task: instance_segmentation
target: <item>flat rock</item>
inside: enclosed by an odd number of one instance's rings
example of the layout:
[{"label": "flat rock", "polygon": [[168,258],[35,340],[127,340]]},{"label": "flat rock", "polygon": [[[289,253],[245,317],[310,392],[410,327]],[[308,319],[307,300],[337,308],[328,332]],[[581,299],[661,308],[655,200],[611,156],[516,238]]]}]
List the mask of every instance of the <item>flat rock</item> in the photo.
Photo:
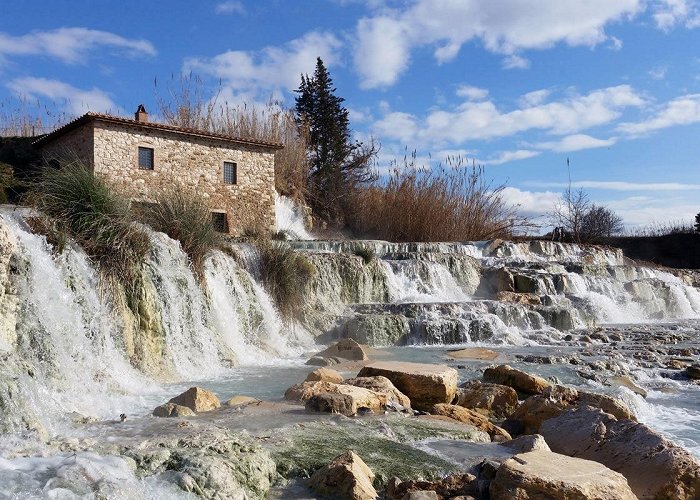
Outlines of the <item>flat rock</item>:
[{"label": "flat rock", "polygon": [[323,367],[312,371],[307,376],[305,380],[307,382],[311,382],[320,381],[336,383],[343,383],[343,377],[340,373],[335,370],[328,368]]},{"label": "flat rock", "polygon": [[423,499],[429,499],[456,498],[477,493],[476,476],[468,473],[461,474],[452,474],[436,481],[416,480],[402,481],[396,477],[389,480],[385,493],[386,500]]},{"label": "flat rock", "polygon": [[459,422],[471,425],[488,433],[492,440],[497,441],[504,441],[512,439],[508,432],[492,423],[483,415],[472,410],[459,406],[448,404],[436,404],[430,409],[430,413],[450,418]]},{"label": "flat rock", "polygon": [[489,487],[490,496],[492,500],[559,499],[576,500],[633,500],[637,498],[630,488],[625,477],[596,462],[566,456],[544,451],[534,451],[520,454],[504,462],[499,468]]},{"label": "flat rock", "polygon": [[540,296],[534,293],[522,293],[506,291],[501,291],[496,294],[496,300],[504,302],[527,305],[542,305],[542,302]]},{"label": "flat rock", "polygon": [[517,422],[522,426],[517,433],[526,434],[531,434],[538,433],[541,425],[545,421],[560,415],[572,408],[569,404],[539,395],[535,395],[528,398],[509,416],[508,420]]},{"label": "flat rock", "polygon": [[322,393],[313,396],[306,401],[305,408],[310,411],[340,414],[347,416],[352,416],[356,414],[358,409],[355,399],[351,395],[343,394]]},{"label": "flat rock", "polygon": [[490,349],[479,347],[475,347],[471,348],[466,348],[455,350],[451,350],[447,352],[446,356],[452,359],[461,360],[477,360],[492,361],[499,357],[499,353]]},{"label": "flat rock", "polygon": [[383,394],[361,387],[344,384],[337,384],[329,382],[317,381],[319,382],[306,382],[290,387],[285,393],[285,399],[295,401],[305,402],[314,396],[322,394],[340,394],[348,396],[354,400],[356,408],[365,407],[369,408],[375,411],[383,410],[387,402],[387,396]]},{"label": "flat rock", "polygon": [[536,394],[540,394],[548,387],[552,384],[541,377],[524,372],[513,368],[507,365],[500,365],[496,367],[488,368],[484,371],[483,378],[485,382],[503,385],[511,387],[520,393],[532,395]]},{"label": "flat rock", "polygon": [[411,408],[411,403],[410,398],[397,389],[389,379],[383,376],[375,376],[371,377],[357,377],[348,379],[343,382],[346,384],[368,389],[386,396],[388,402],[395,402],[405,408]]},{"label": "flat rock", "polygon": [[545,451],[547,452],[551,451],[544,438],[544,437],[538,434],[534,434],[528,435],[521,436],[510,441],[503,442],[500,445],[510,449],[519,453],[526,453],[532,451]]},{"label": "flat rock", "polygon": [[185,392],[169,400],[169,403],[187,407],[196,413],[209,411],[220,408],[221,404],[217,396],[212,392],[199,387],[192,387]]},{"label": "flat rock", "polygon": [[316,354],[314,357],[327,358],[339,358],[347,360],[358,361],[369,360],[367,349],[353,339],[343,339]]},{"label": "flat rock", "polygon": [[192,416],[196,414],[188,407],[175,404],[171,403],[167,403],[157,407],[153,410],[152,415],[156,417],[181,417]]},{"label": "flat rock", "polygon": [[308,485],[314,491],[324,496],[341,499],[354,500],[373,500],[379,496],[373,485],[374,474],[360,457],[351,450],[333,459],[331,463],[315,472],[309,480]]},{"label": "flat rock", "polygon": [[477,380],[473,380],[462,385],[458,390],[452,403],[467,408],[483,413],[487,416],[494,418],[501,419],[508,417],[517,408],[518,402],[518,397],[517,393],[513,388],[503,385],[482,383]]},{"label": "flat rock", "polygon": [[437,403],[452,403],[457,387],[457,370],[444,365],[385,361],[371,363],[360,370],[358,377],[377,376],[383,376],[387,378],[404,394],[409,397],[413,407],[420,410],[427,410]]},{"label": "flat rock", "polygon": [[539,430],[553,451],[597,461],[624,475],[635,494],[640,498],[649,498],[689,500],[700,497],[700,462],[686,450],[674,444],[645,425],[629,420],[619,420],[597,408],[581,407],[544,422]]},{"label": "flat rock", "polygon": [[692,365],[687,367],[685,371],[686,375],[691,379],[695,380],[700,379],[700,364],[694,364]]},{"label": "flat rock", "polygon": [[252,397],[239,395],[233,397],[226,401],[225,405],[235,407],[246,406],[250,404],[260,404],[261,400]]}]

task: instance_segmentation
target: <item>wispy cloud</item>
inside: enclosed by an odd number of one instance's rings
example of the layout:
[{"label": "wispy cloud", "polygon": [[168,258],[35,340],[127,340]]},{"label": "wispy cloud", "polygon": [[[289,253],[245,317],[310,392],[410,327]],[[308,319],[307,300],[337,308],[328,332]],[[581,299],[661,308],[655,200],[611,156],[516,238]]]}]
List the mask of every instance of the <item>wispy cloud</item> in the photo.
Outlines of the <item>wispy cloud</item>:
[{"label": "wispy cloud", "polygon": [[[571,183],[572,187],[576,188],[609,190],[618,191],[675,191],[700,190],[700,184],[670,183],[640,183],[620,181],[599,181],[586,180],[582,181],[576,181]],[[563,189],[568,187],[568,183],[562,182],[548,182],[532,181],[525,184],[529,186],[547,188],[561,188]]]},{"label": "wispy cloud", "polygon": [[628,122],[620,124],[617,128],[618,131],[632,135],[641,135],[658,130],[680,125],[687,125],[700,122],[700,94],[689,94],[674,99],[658,108],[654,114],[649,118],[645,120],[637,122]]},{"label": "wispy cloud", "polygon": [[558,152],[569,152],[613,146],[616,142],[618,138],[598,139],[589,135],[583,134],[573,134],[565,137],[558,141],[545,142],[534,144],[533,147]]},{"label": "wispy cloud", "polygon": [[64,82],[42,78],[26,77],[13,80],[5,85],[19,97],[33,98],[42,97],[54,101],[56,105],[75,115],[80,115],[88,111],[103,112],[116,112],[119,108],[104,91],[95,88],[87,90],[74,87]]},{"label": "wispy cloud", "polygon": [[522,150],[506,151],[498,152],[495,157],[486,160],[482,160],[480,163],[487,165],[499,165],[514,161],[532,158],[540,155],[541,153],[537,151],[521,149]]},{"label": "wispy cloud", "polygon": [[218,3],[215,7],[215,12],[218,14],[237,14],[242,15],[246,13],[244,5],[239,1],[231,0]]},{"label": "wispy cloud", "polygon": [[0,32],[0,57],[7,56],[16,56],[39,55],[53,57],[70,64],[85,63],[89,53],[102,47],[119,50],[129,55],[139,55],[154,56],[157,52],[154,46],[149,41],[140,39],[130,39],[108,32],[79,27],[61,28],[50,31],[39,31],[20,36],[13,36]]}]

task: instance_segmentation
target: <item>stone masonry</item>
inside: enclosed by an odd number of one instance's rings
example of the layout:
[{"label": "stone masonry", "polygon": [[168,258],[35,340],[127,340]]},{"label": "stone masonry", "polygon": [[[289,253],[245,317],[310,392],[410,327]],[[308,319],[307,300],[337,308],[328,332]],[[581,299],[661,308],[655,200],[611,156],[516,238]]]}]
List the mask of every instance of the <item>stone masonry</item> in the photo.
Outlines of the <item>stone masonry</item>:
[{"label": "stone masonry", "polygon": [[[67,153],[79,156],[122,194],[134,201],[151,203],[177,185],[202,197],[212,212],[225,212],[230,234],[239,235],[247,232],[262,233],[275,231],[274,153],[280,146],[269,143],[234,139],[209,133],[103,115],[88,113],[74,122],[85,122],[66,130],[60,129],[38,141],[45,156],[54,156]],[[153,148],[154,157],[153,170],[140,169],[138,165],[138,147]],[[228,185],[224,182],[224,162],[236,163],[237,183]]]}]

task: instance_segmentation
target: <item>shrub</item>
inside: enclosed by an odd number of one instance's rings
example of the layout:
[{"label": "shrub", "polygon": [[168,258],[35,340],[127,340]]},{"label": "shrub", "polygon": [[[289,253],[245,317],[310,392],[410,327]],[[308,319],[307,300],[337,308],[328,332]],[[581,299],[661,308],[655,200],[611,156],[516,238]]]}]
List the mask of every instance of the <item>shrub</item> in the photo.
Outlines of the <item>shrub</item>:
[{"label": "shrub", "polygon": [[515,230],[525,226],[526,221],[516,215],[516,208],[506,203],[502,193],[504,186],[493,187],[485,180],[483,168],[462,168],[458,159],[453,166],[431,170],[416,168],[413,162],[405,164],[403,168],[394,168],[385,181],[374,183],[356,194],[354,199],[350,217],[350,226],[357,234],[392,241],[463,241],[510,237]]},{"label": "shrub", "polygon": [[180,242],[182,249],[186,253],[195,272],[200,278],[203,274],[203,265],[207,252],[217,246],[220,238],[214,227],[211,214],[205,202],[193,192],[189,192],[178,186],[159,195],[155,204],[149,206],[147,210],[140,211],[140,216],[145,223],[151,226],[154,230],[159,231]]},{"label": "shrub", "polygon": [[284,243],[265,240],[261,240],[256,243],[260,257],[260,277],[264,287],[274,300],[280,312],[285,319],[291,319],[299,314],[303,309],[306,291],[310,280],[315,274],[316,270],[314,266],[306,256],[296,251]]},{"label": "shrub", "polygon": [[140,290],[141,277],[140,268],[150,249],[150,242],[147,234],[132,222],[128,202],[114,193],[107,184],[79,160],[68,158],[58,159],[59,168],[45,165],[40,176],[29,197],[31,203],[42,213],[53,221],[52,230],[66,234],[79,244],[92,259],[96,261],[103,275],[111,281],[119,282],[124,286],[130,306],[135,307],[137,297]]}]

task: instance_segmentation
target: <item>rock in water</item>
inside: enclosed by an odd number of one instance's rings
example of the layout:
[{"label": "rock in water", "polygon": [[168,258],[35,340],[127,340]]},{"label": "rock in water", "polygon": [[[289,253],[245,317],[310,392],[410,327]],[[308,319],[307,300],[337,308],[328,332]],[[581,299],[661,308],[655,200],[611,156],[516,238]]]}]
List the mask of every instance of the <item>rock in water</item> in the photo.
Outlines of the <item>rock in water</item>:
[{"label": "rock in water", "polygon": [[411,404],[410,399],[404,394],[396,388],[388,378],[381,376],[376,376],[372,377],[357,377],[345,380],[345,384],[356,386],[371,390],[378,393],[386,395],[387,401],[397,403],[405,408],[410,408]]},{"label": "rock in water", "polygon": [[482,383],[477,380],[473,380],[461,386],[457,391],[453,404],[478,411],[485,414],[490,417],[499,418],[503,419],[510,415],[516,408],[518,404],[518,399],[516,391],[512,388],[504,385]]},{"label": "rock in water", "polygon": [[486,348],[478,347],[471,348],[466,348],[455,350],[451,350],[447,352],[447,357],[457,360],[479,360],[492,361],[499,357],[499,353],[497,352]]},{"label": "rock in water", "polygon": [[544,451],[535,451],[517,455],[503,463],[499,468],[489,488],[491,500],[561,499],[574,500],[633,500],[637,498],[630,488],[624,476],[607,468],[600,463],[566,456]]},{"label": "rock in water", "polygon": [[351,396],[346,394],[340,394],[322,393],[313,396],[307,400],[305,406],[307,410],[312,411],[340,414],[347,416],[352,416],[356,414],[358,409],[355,399]]},{"label": "rock in water", "polygon": [[199,387],[192,387],[185,392],[171,399],[169,402],[170,403],[187,407],[196,413],[209,411],[220,408],[221,404],[217,396],[213,393]]},{"label": "rock in water", "polygon": [[437,404],[430,409],[430,413],[433,414],[447,417],[457,421],[471,425],[488,433],[493,441],[506,441],[512,439],[508,432],[492,423],[483,415],[472,410],[459,406],[447,404]]},{"label": "rock in water", "polygon": [[641,498],[690,500],[700,498],[700,462],[687,451],[671,442],[645,425],[628,420],[620,420],[598,409],[583,407],[566,413],[542,423],[540,431],[553,451],[597,461],[624,475],[635,494]]},{"label": "rock in water", "polygon": [[262,402],[261,400],[247,396],[240,395],[230,398],[225,404],[226,406],[237,407],[245,406],[253,404],[258,404]]},{"label": "rock in water", "polygon": [[700,364],[694,364],[692,365],[687,367],[686,370],[686,375],[691,379],[695,380],[700,379]]},{"label": "rock in water", "polygon": [[364,347],[353,339],[342,339],[337,343],[318,353],[313,357],[330,358],[340,358],[355,361],[363,361],[369,359]]},{"label": "rock in water", "polygon": [[538,434],[534,434],[530,435],[525,435],[506,442],[501,443],[501,445],[519,453],[524,453],[532,451],[544,451],[549,452],[551,451],[544,438],[544,437]]},{"label": "rock in water", "polygon": [[162,405],[155,408],[152,414],[157,417],[179,417],[192,416],[196,414],[188,407],[175,404],[171,403],[167,403]]},{"label": "rock in water", "polygon": [[319,494],[333,498],[352,500],[373,500],[379,496],[372,484],[375,475],[360,457],[351,450],[333,459],[331,463],[315,472],[309,480],[309,487]]},{"label": "rock in water", "polygon": [[411,480],[402,482],[399,478],[392,478],[389,482],[386,489],[385,496],[386,500],[423,499],[464,498],[468,495],[477,495],[477,490],[476,477],[468,473],[450,475],[442,479],[434,481],[416,480]]},{"label": "rock in water", "polygon": [[305,382],[291,387],[285,393],[285,399],[295,401],[306,402],[314,396],[325,394],[338,394],[350,397],[354,402],[356,408],[365,407],[369,408],[375,411],[383,410],[387,402],[387,396],[365,388],[342,384],[336,384],[328,382]]},{"label": "rock in water", "polygon": [[344,379],[337,371],[329,368],[322,367],[312,371],[307,376],[305,380],[306,382],[310,382],[321,381],[334,383],[339,384],[343,383]]},{"label": "rock in water", "polygon": [[551,384],[541,377],[535,376],[513,368],[508,365],[500,365],[496,367],[486,369],[483,375],[484,381],[496,384],[505,385],[511,387],[520,393],[531,395],[540,394]]},{"label": "rock in water", "polygon": [[387,378],[404,394],[409,397],[413,407],[420,410],[429,410],[433,405],[441,403],[451,403],[457,390],[457,371],[445,365],[427,364],[403,362],[376,362],[366,366],[359,372],[358,377],[383,376]]}]

